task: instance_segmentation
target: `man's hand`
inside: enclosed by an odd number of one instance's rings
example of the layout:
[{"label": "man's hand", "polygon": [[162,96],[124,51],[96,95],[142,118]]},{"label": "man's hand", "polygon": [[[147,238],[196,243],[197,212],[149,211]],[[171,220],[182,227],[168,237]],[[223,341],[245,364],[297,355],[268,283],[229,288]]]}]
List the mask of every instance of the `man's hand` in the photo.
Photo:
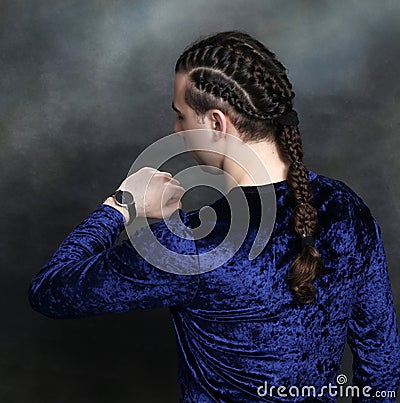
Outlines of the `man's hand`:
[{"label": "man's hand", "polygon": [[[146,217],[151,218],[166,219],[176,210],[182,207],[181,198],[186,190],[180,186],[180,182],[172,177],[172,173],[160,171],[151,167],[143,167],[136,172],[125,179],[117,189],[128,191],[132,194],[134,198],[137,217]],[[124,213],[128,211],[125,207]]]}]

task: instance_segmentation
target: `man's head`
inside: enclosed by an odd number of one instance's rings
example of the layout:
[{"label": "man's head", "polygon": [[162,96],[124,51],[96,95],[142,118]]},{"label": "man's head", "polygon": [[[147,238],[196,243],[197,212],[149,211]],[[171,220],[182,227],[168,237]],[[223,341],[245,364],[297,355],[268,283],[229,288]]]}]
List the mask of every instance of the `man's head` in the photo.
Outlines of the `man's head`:
[{"label": "man's head", "polygon": [[243,141],[264,140],[275,133],[277,124],[276,119],[286,112],[292,109],[294,94],[290,83],[287,77],[285,68],[276,58],[275,54],[266,48],[263,44],[247,34],[239,31],[227,31],[208,36],[193,43],[181,54],[176,63],[175,73],[188,75],[184,93],[184,98],[187,104],[202,118],[212,109],[217,109],[229,116],[231,122],[240,134]]},{"label": "man's head", "polygon": [[[193,43],[183,52],[176,62],[175,71],[174,99],[172,105],[177,114],[174,126],[174,132],[196,129],[209,129],[231,134],[245,142],[269,141],[275,143],[277,131],[277,118],[292,109],[294,94],[291,90],[292,86],[288,80],[285,67],[277,60],[274,54],[258,41],[245,33],[237,31],[227,31],[208,36]],[[191,154],[200,162],[222,168],[223,157],[200,152],[196,151]],[[209,136],[209,147],[218,151],[226,150],[226,144],[215,144],[217,134],[203,133],[204,138]]]}]

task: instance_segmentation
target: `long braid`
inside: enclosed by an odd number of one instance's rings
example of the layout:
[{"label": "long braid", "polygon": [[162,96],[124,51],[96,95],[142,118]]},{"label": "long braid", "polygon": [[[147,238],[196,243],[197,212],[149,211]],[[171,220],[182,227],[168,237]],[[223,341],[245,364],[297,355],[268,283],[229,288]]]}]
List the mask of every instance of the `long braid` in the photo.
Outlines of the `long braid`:
[{"label": "long braid", "polygon": [[[317,230],[317,211],[312,205],[312,191],[306,167],[303,162],[303,154],[302,143],[298,126],[288,126],[279,124],[279,117],[292,109],[295,95],[286,73],[286,69],[273,52],[248,34],[238,31],[228,31],[202,38],[185,50],[176,63],[175,72],[183,72],[188,74],[190,84],[186,90],[185,100],[199,115],[203,115],[210,109],[217,108],[227,114],[245,142],[264,140],[271,140],[276,142],[285,157],[290,163],[287,181],[295,205],[292,217],[292,223],[299,237],[315,235]],[[315,246],[305,245],[290,267],[287,276],[288,286],[300,303],[311,303],[316,297],[316,289],[312,283],[323,268],[323,262]]]},{"label": "long braid", "polygon": [[[297,126],[282,126],[281,130],[278,130],[277,139],[281,149],[291,162],[287,179],[289,188],[296,203],[293,214],[292,220],[296,233],[302,236],[315,236],[317,224],[317,212],[316,208],[312,206],[311,201],[312,194],[311,192],[307,169],[302,160],[303,155],[302,146],[299,130]],[[295,259],[290,268],[287,276],[287,280],[290,288],[300,302],[305,303],[311,302],[315,299],[316,293],[316,289],[312,283],[317,276],[324,268],[323,262],[315,246],[305,245],[302,250],[301,254]]]}]

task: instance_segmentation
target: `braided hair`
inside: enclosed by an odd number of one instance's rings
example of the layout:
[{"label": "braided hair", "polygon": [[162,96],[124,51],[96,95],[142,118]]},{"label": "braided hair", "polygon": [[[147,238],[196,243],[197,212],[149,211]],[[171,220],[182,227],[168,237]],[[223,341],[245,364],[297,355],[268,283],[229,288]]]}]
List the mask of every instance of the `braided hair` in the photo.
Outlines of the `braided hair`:
[{"label": "braided hair", "polygon": [[[296,233],[301,237],[314,236],[317,230],[317,209],[311,205],[312,190],[309,181],[307,169],[303,162],[303,148],[298,125],[287,125],[279,123],[279,117],[291,111],[293,107],[294,92],[286,74],[286,68],[277,59],[275,54],[261,43],[246,33],[239,31],[226,31],[204,37],[193,43],[181,54],[176,63],[175,73],[188,73],[188,85],[185,92],[185,101],[199,116],[203,116],[211,109],[218,109],[227,114],[244,142],[250,142],[262,140],[276,143],[286,159],[290,162],[287,180],[291,195],[295,203],[292,220]],[[315,246],[305,243],[300,253],[293,262],[286,277],[290,290],[299,302],[305,304],[314,301],[316,297],[316,289],[312,283],[323,268],[323,262]]]}]

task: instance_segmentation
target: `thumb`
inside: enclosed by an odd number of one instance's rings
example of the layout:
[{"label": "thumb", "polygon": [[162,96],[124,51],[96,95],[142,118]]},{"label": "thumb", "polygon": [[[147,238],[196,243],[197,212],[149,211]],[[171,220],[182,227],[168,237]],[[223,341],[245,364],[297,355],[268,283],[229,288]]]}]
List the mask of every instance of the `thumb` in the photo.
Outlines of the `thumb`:
[{"label": "thumb", "polygon": [[181,200],[180,200],[175,199],[171,201],[166,205],[164,206],[163,211],[164,218],[168,218],[178,209],[182,209],[182,204]]}]

